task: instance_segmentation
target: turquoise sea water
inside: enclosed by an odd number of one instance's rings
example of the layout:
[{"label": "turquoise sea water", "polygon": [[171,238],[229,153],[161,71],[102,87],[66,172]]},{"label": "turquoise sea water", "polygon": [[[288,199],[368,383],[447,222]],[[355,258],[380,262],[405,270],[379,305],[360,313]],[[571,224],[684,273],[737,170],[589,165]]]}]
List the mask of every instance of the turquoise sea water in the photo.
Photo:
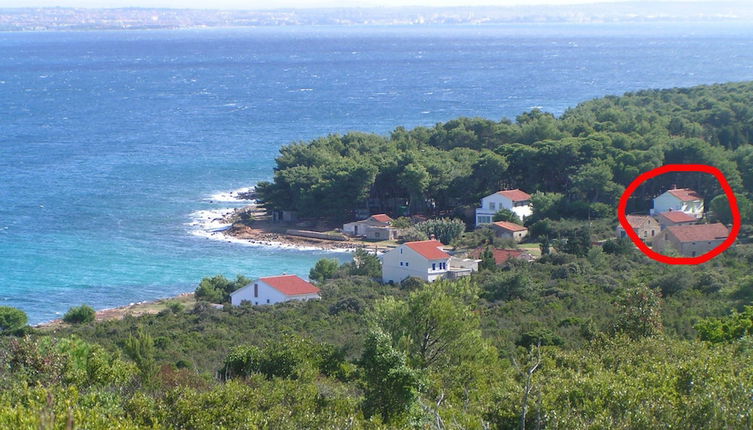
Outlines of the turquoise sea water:
[{"label": "turquoise sea water", "polygon": [[585,99],[635,90],[753,79],[753,29],[748,25],[520,25],[485,27],[310,27],[153,31],[33,33],[0,33],[0,304],[24,308],[34,323],[54,318],[73,305],[87,303],[103,308],[190,291],[202,277],[215,274],[258,276],[287,272],[305,275],[319,257],[342,254],[246,246],[202,237],[198,213],[239,205],[232,202],[218,202],[217,194],[270,178],[277,149],[286,143],[354,129],[388,134],[395,126],[429,125],[459,116],[511,117],[536,106],[557,114]]}]

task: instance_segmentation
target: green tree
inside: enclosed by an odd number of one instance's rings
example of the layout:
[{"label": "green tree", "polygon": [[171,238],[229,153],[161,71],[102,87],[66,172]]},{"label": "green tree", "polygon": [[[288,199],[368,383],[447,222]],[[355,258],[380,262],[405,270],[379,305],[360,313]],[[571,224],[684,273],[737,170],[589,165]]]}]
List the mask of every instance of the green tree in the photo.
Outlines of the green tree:
[{"label": "green tree", "polygon": [[628,291],[618,304],[617,321],[616,319],[615,328],[618,332],[622,332],[635,339],[643,337],[650,337],[658,335],[663,332],[663,325],[661,313],[661,298],[655,290],[642,286]]},{"label": "green tree", "polygon": [[410,199],[410,206],[413,212],[421,212],[425,206],[424,195],[430,183],[431,178],[429,172],[420,164],[414,162],[405,166],[405,167],[398,177],[399,184],[409,193]]},{"label": "green tree", "polygon": [[406,353],[411,365],[423,369],[434,367],[444,367],[460,363],[467,358],[476,356],[480,350],[479,345],[483,345],[478,316],[472,312],[472,304],[476,302],[478,295],[478,286],[467,277],[456,281],[436,281],[410,293],[406,301],[400,301],[389,297],[376,304],[372,319],[375,324],[391,336],[395,345],[399,345]]},{"label": "green tree", "polygon": [[363,409],[366,416],[380,415],[388,423],[399,422],[407,417],[417,405],[419,386],[419,379],[417,373],[406,364],[406,357],[392,346],[390,336],[377,330],[370,332],[366,339],[360,363],[363,370],[363,377],[365,396]]},{"label": "green tree", "polygon": [[[713,221],[717,221],[727,225],[732,224],[733,220],[728,198],[724,193],[715,197],[710,201],[709,206],[710,216]],[[736,199],[742,222],[747,223],[753,222],[753,203],[744,195],[738,195]]]},{"label": "green tree", "polygon": [[314,267],[310,270],[309,275],[310,279],[318,282],[322,282],[326,280],[334,277],[338,270],[340,266],[339,262],[336,259],[325,258],[318,260]]},{"label": "green tree", "polygon": [[152,337],[139,328],[135,336],[132,334],[125,340],[123,348],[126,355],[133,360],[139,370],[144,382],[149,383],[152,381],[157,371],[157,365],[155,357],[155,345]]},{"label": "green tree", "polygon": [[367,276],[373,278],[377,278],[381,277],[381,264],[378,257],[374,254],[368,252],[362,248],[358,248],[355,253],[350,272],[351,275]]},{"label": "green tree", "polygon": [[493,217],[494,222],[502,221],[511,222],[517,224],[522,225],[523,223],[517,214],[508,209],[503,208],[496,212]]},{"label": "green tree", "polygon": [[77,307],[71,307],[66,313],[63,317],[63,321],[67,323],[74,324],[86,323],[94,321],[96,315],[96,311],[91,307],[85,304]]},{"label": "green tree", "polygon": [[580,227],[578,228],[572,229],[566,232],[565,237],[559,240],[555,246],[559,251],[576,255],[581,257],[586,256],[591,248],[592,241],[589,227]]},{"label": "green tree", "polygon": [[449,244],[462,235],[466,227],[464,221],[457,219],[439,218],[437,219],[432,219],[416,224],[415,228],[419,231],[425,234],[429,238],[433,236],[439,241],[445,244]]},{"label": "green tree", "polygon": [[10,332],[21,328],[27,324],[28,320],[26,313],[19,309],[5,306],[0,306],[0,334]]},{"label": "green tree", "polygon": [[492,251],[491,247],[487,246],[483,251],[480,256],[482,261],[479,264],[479,270],[494,270],[496,267],[496,262],[493,251]]},{"label": "green tree", "polygon": [[226,303],[230,302],[230,294],[235,291],[249,284],[251,280],[241,275],[237,275],[235,280],[230,280],[222,275],[215,275],[217,276],[203,278],[195,291],[195,298],[202,299],[214,303]]}]

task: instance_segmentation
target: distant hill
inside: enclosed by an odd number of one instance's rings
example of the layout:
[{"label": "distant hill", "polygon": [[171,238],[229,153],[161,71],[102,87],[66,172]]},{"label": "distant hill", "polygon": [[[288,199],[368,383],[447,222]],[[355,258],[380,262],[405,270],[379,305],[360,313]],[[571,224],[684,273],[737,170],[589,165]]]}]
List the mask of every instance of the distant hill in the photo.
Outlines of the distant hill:
[{"label": "distant hill", "polygon": [[22,8],[0,9],[0,31],[119,29],[137,29],[297,25],[386,25],[540,23],[590,23],[680,21],[753,21],[753,4],[741,1],[724,1],[720,2],[628,2],[557,6],[473,7],[421,7],[290,9],[256,10],[215,10],[136,8],[98,9],[70,8]]}]

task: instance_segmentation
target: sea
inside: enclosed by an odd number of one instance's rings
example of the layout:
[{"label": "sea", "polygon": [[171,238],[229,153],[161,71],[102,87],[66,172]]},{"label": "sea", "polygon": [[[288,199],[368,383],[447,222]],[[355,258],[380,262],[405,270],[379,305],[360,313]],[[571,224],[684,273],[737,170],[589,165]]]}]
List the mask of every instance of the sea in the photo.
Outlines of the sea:
[{"label": "sea", "polygon": [[429,126],[461,116],[503,119],[537,108],[558,115],[588,99],[649,88],[668,88],[753,79],[753,25],[734,23],[513,24],[507,25],[262,27],[258,28],[0,33],[0,304],[24,309],[33,324],[58,318],[71,306],[86,304],[101,309],[192,291],[203,277],[217,275],[255,277],[287,273],[305,276],[318,258],[350,259],[346,253],[243,244],[212,233],[222,227],[217,214],[251,202],[239,201],[232,192],[271,178],[278,149],[287,144],[355,130],[387,135],[397,127]]}]

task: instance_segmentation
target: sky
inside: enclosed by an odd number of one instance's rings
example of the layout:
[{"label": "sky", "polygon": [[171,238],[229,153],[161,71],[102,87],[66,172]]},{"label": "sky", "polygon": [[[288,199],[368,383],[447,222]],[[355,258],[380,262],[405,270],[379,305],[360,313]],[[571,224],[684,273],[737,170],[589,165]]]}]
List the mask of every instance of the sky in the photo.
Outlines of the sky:
[{"label": "sky", "polygon": [[[401,6],[433,6],[437,7],[450,6],[506,6],[547,4],[556,5],[617,2],[622,0],[270,0],[151,0],[0,0],[0,7],[52,7],[56,6],[67,7],[99,8],[132,7],[188,8],[195,9],[247,9],[251,10],[260,9],[334,7],[363,7],[382,6],[386,7]],[[642,3],[655,3],[655,0],[631,0]]]}]

